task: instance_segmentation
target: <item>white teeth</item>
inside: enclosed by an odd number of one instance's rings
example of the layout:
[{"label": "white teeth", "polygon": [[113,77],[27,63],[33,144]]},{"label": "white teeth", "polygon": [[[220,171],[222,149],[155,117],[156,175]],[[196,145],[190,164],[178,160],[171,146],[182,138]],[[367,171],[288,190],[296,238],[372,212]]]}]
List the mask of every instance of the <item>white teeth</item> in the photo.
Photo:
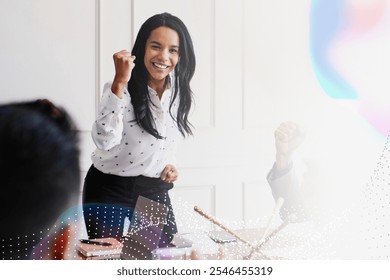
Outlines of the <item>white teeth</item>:
[{"label": "white teeth", "polygon": [[163,69],[167,69],[168,67],[168,66],[156,63],[154,63],[152,64],[158,68]]}]

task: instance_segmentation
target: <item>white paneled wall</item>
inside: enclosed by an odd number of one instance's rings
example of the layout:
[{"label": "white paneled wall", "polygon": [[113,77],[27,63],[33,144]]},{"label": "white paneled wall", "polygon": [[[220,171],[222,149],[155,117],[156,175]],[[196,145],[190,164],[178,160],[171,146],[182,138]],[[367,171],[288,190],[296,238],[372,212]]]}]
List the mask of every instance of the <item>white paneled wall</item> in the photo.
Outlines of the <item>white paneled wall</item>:
[{"label": "white paneled wall", "polygon": [[[103,84],[113,78],[114,72],[112,57],[114,52],[124,49],[131,49],[140,25],[149,17],[157,13],[169,12],[181,18],[187,26],[192,36],[197,58],[197,70],[192,84],[196,103],[190,119],[196,128],[194,136],[184,140],[179,150],[178,167],[181,175],[172,192],[180,232],[194,230],[193,225],[188,222],[193,215],[192,206],[197,205],[222,220],[239,226],[267,215],[271,212],[274,203],[265,177],[273,162],[274,151],[273,131],[279,122],[289,118],[302,117],[303,107],[295,101],[306,94],[303,85],[316,88],[305,80],[311,73],[305,40],[291,38],[289,28],[301,30],[303,37],[307,27],[302,18],[306,17],[308,0],[295,1],[221,0],[83,0],[28,0],[8,1],[0,0],[0,34],[1,38],[0,67],[1,102],[46,97],[66,108],[74,117],[80,130],[81,140],[81,163],[83,177],[91,163],[90,154],[94,148],[90,134]],[[307,76],[298,76],[293,68],[299,62],[306,72]]]},{"label": "white paneled wall", "polygon": [[31,1],[25,0],[10,1],[0,0],[0,32],[1,40],[0,63],[1,75],[0,79],[1,101],[6,102],[13,100],[19,100],[39,98],[48,98],[65,107],[77,121],[79,127],[82,131],[89,130],[94,117],[93,112],[95,101],[95,71],[96,67],[95,50],[95,10],[96,4],[94,0],[79,1],[75,0],[64,1],[38,0]]}]

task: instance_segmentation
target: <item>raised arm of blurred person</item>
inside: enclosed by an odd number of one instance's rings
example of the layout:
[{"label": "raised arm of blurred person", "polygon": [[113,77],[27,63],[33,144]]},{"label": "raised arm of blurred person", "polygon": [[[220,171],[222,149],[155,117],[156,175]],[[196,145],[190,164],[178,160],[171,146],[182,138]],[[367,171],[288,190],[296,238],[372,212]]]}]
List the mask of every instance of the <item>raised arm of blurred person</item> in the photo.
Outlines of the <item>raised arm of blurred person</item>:
[{"label": "raised arm of blurred person", "polygon": [[275,201],[280,197],[284,197],[284,203],[280,211],[281,218],[284,219],[290,214],[294,214],[298,217],[298,221],[302,221],[307,219],[308,215],[300,188],[298,179],[294,172],[293,163],[293,156],[294,152],[302,143],[305,137],[305,131],[294,122],[282,122],[277,128],[274,133],[276,153],[275,162],[267,177]]}]

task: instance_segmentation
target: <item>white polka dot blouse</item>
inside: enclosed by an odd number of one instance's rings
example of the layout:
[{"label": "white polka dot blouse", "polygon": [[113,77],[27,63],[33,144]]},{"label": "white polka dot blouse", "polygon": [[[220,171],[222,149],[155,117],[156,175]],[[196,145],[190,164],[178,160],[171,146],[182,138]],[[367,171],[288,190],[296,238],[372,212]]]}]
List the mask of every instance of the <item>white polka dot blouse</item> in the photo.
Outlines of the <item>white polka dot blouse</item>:
[{"label": "white polka dot blouse", "polygon": [[[160,177],[163,170],[167,164],[175,164],[175,154],[177,147],[177,142],[183,139],[178,129],[176,123],[169,111],[169,107],[173,93],[172,91],[173,87],[167,88],[163,94],[160,100],[155,91],[149,87],[149,92],[152,103],[156,106],[151,106],[152,112],[156,125],[157,130],[164,139],[157,139],[145,131],[135,122],[134,110],[132,105],[130,96],[126,87],[122,100],[111,92],[111,83],[107,83],[104,87],[97,118],[93,125],[92,132],[92,137],[97,148],[92,154],[91,158],[95,168],[107,174],[111,174],[121,176],[136,176],[141,175],[149,177]],[[172,107],[172,115],[176,117],[178,104],[178,97]]]}]

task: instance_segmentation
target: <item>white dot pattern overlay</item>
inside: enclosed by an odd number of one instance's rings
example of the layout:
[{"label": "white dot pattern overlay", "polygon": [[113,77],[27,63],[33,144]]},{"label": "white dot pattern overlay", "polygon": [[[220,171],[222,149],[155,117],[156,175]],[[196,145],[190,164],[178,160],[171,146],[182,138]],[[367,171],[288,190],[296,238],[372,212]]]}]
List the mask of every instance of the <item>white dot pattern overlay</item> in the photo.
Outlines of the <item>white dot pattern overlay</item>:
[{"label": "white dot pattern overlay", "polygon": [[368,258],[373,259],[390,259],[390,133],[386,140],[386,141],[378,162],[369,181],[366,186],[362,200],[363,210],[363,222],[365,226],[364,239],[365,250]]}]

